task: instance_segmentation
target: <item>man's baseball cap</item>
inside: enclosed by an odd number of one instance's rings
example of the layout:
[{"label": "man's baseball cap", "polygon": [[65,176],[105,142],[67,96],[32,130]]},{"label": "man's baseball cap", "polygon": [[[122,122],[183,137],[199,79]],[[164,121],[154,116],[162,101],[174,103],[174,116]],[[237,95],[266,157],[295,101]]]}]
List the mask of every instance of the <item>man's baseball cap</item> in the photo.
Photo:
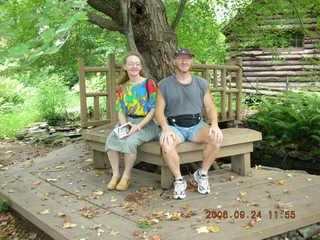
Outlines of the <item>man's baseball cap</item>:
[{"label": "man's baseball cap", "polygon": [[191,50],[184,48],[179,48],[181,49],[177,49],[175,52],[175,55],[173,56],[177,57],[179,55],[188,55],[194,57],[194,55]]}]

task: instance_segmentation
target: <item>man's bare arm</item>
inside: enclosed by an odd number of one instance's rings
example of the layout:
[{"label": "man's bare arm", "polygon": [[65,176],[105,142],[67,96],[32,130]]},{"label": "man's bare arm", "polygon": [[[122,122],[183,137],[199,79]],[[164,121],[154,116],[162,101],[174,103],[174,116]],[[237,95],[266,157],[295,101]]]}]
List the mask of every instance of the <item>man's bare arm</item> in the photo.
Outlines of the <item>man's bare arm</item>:
[{"label": "man's bare arm", "polygon": [[169,129],[169,124],[168,126],[167,120],[164,113],[165,108],[166,104],[166,103],[160,91],[158,89],[158,92],[156,104],[156,109],[155,116],[158,123],[161,127],[163,130],[168,129]]}]

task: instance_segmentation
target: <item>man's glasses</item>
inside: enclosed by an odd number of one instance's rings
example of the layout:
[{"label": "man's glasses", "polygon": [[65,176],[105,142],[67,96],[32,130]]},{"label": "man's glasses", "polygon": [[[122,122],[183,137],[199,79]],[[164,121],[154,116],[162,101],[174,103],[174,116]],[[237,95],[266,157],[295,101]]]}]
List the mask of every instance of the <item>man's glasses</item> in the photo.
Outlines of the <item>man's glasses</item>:
[{"label": "man's glasses", "polygon": [[180,61],[183,62],[181,61],[189,62],[187,61],[192,61],[192,57],[179,57],[175,58],[176,61]]}]

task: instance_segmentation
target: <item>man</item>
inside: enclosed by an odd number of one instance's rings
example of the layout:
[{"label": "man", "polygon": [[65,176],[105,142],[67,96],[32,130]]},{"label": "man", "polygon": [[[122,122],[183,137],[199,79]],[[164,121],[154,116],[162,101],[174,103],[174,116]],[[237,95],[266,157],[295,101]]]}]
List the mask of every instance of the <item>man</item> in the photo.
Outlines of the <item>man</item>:
[{"label": "man", "polygon": [[[212,100],[209,88],[209,82],[206,80],[190,73],[194,56],[191,50],[187,49],[178,49],[175,53],[173,61],[176,70],[174,75],[168,77],[160,81],[157,101],[156,106],[156,118],[162,129],[160,137],[160,143],[162,147],[164,159],[175,178],[174,185],[174,193],[173,195],[175,199],[182,199],[186,197],[185,192],[187,185],[181,174],[180,167],[180,160],[176,150],[177,145],[185,141],[189,141],[206,144],[203,151],[203,160],[201,168],[196,171],[193,176],[198,185],[198,192],[202,194],[206,194],[210,193],[210,187],[208,179],[208,171],[215,160],[215,156],[218,151],[223,139],[222,133],[218,125],[216,108]],[[211,124],[209,125],[201,120],[201,113],[204,105],[206,112]]]}]

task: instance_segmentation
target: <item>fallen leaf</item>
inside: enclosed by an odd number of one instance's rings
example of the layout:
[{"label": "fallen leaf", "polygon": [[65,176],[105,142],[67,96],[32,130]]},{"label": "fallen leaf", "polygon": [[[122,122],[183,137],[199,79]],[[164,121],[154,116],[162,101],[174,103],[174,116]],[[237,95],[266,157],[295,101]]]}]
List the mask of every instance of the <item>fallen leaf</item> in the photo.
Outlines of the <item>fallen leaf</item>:
[{"label": "fallen leaf", "polygon": [[66,216],[65,213],[62,212],[58,212],[57,215],[58,217],[62,217]]},{"label": "fallen leaf", "polygon": [[113,196],[111,196],[111,200],[109,201],[113,202],[117,201],[117,198]]},{"label": "fallen leaf", "polygon": [[41,181],[36,181],[31,184],[34,186],[36,186],[41,184]]},{"label": "fallen leaf", "polygon": [[45,210],[39,212],[39,214],[44,215],[50,214],[50,210],[49,209],[45,209]]},{"label": "fallen leaf", "polygon": [[15,193],[16,191],[12,189],[8,190],[8,193]]},{"label": "fallen leaf", "polygon": [[284,180],[280,180],[279,179],[278,184],[283,185],[285,184],[285,181]]},{"label": "fallen leaf", "polygon": [[71,223],[69,222],[65,222],[63,226],[64,229],[68,229],[73,228],[77,226],[77,224]]},{"label": "fallen leaf", "polygon": [[4,153],[13,153],[13,151],[9,150]]},{"label": "fallen leaf", "polygon": [[57,180],[58,179],[48,178],[45,180],[48,182],[56,182]]},{"label": "fallen leaf", "polygon": [[150,186],[146,187],[142,187],[137,190],[136,189],[136,193],[145,193],[151,191],[153,191],[155,188],[153,186]]},{"label": "fallen leaf", "polygon": [[148,229],[150,226],[151,225],[147,222],[141,222],[143,223],[139,223],[138,226],[140,228],[144,229]]},{"label": "fallen leaf", "polygon": [[197,233],[200,233],[198,234],[203,233],[209,233],[209,231],[207,227],[205,226],[201,226],[203,227],[200,227],[196,229]]},{"label": "fallen leaf", "polygon": [[161,237],[157,235],[153,235],[151,238],[151,240],[162,240],[159,238]]},{"label": "fallen leaf", "polygon": [[94,225],[89,227],[90,230],[95,230],[99,229],[102,225],[103,224],[96,224]]},{"label": "fallen leaf", "polygon": [[189,206],[187,205],[182,205],[180,206],[179,207],[179,208],[185,210],[189,208]]},{"label": "fallen leaf", "polygon": [[102,170],[97,170],[95,171],[96,175],[102,175],[106,174],[106,172]]},{"label": "fallen leaf", "polygon": [[65,216],[64,219],[64,223],[63,227],[64,229],[68,229],[73,228],[77,226],[77,224],[72,223],[71,220],[70,216]]},{"label": "fallen leaf", "polygon": [[181,219],[181,213],[175,212],[173,213],[172,214],[169,219],[175,221],[176,221]]},{"label": "fallen leaf", "polygon": [[284,190],[283,191],[283,192],[289,195],[293,194],[293,190],[291,189],[286,189]]},{"label": "fallen leaf", "polygon": [[211,226],[207,227],[210,232],[220,232],[220,227],[218,226]]},{"label": "fallen leaf", "polygon": [[243,197],[247,195],[247,192],[240,192],[239,195],[241,197]]},{"label": "fallen leaf", "polygon": [[229,176],[229,181],[233,181],[235,177],[233,176]]},{"label": "fallen leaf", "polygon": [[143,200],[144,198],[143,194],[129,194],[125,199],[126,201],[131,202],[137,202]]},{"label": "fallen leaf", "polygon": [[62,169],[66,166],[61,165],[59,165],[54,168],[58,169]]},{"label": "fallen leaf", "polygon": [[90,159],[86,159],[85,162],[89,162],[89,163],[93,162],[93,159],[89,158]]},{"label": "fallen leaf", "polygon": [[113,213],[112,212],[111,210],[107,210],[106,211],[105,210],[103,214],[105,215],[109,215]]},{"label": "fallen leaf", "polygon": [[110,233],[111,236],[116,236],[120,234],[120,232],[117,232],[112,230]]}]

